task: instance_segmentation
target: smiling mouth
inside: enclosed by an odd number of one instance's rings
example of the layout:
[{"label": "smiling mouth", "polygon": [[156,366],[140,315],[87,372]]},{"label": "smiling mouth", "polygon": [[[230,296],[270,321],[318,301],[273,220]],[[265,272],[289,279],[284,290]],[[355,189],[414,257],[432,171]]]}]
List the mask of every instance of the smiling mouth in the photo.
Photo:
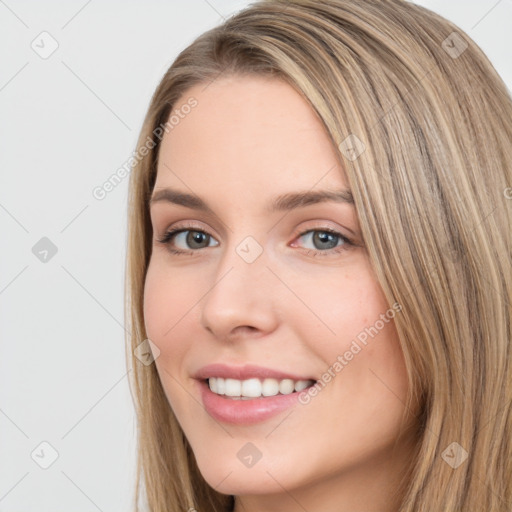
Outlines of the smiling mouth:
[{"label": "smiling mouth", "polygon": [[214,394],[222,396],[229,399],[238,400],[250,400],[250,399],[271,397],[281,395],[287,395],[305,390],[315,384],[315,380],[301,380],[265,378],[265,379],[252,378],[244,380],[218,377],[211,377],[204,380],[209,388]]}]

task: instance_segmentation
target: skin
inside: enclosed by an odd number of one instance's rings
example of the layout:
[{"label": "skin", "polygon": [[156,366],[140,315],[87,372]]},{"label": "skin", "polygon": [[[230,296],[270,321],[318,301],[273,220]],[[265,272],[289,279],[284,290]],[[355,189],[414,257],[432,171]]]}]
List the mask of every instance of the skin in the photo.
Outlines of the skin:
[{"label": "skin", "polygon": [[[291,511],[384,512],[397,510],[396,490],[413,447],[410,434],[398,438],[403,414],[406,426],[413,427],[414,413],[403,409],[408,386],[403,354],[391,319],[306,406],[299,404],[263,422],[247,426],[224,424],[213,419],[204,409],[193,372],[207,364],[221,362],[237,366],[249,363],[319,379],[350,346],[354,339],[390,309],[373,272],[362,238],[354,204],[331,201],[301,206],[286,212],[269,212],[265,206],[273,196],[298,191],[348,189],[343,169],[318,117],[304,99],[287,84],[274,78],[235,75],[192,87],[176,105],[194,96],[199,104],[163,137],[154,192],[167,187],[199,196],[211,207],[212,214],[161,200],[150,205],[154,242],[145,285],[144,311],[147,334],[161,352],[155,363],[167,398],[193,450],[201,472],[208,483],[222,493],[236,495],[235,512]],[[165,245],[159,241],[169,229],[179,227],[206,232],[203,245],[191,250],[183,235]],[[256,260],[248,264],[235,249],[248,236],[254,237],[263,251]],[[261,458],[253,467],[244,467],[236,453],[249,441],[261,452]],[[327,249],[312,237],[311,230],[333,229],[353,242],[347,243],[335,236],[330,239],[336,247]],[[173,254],[171,248],[185,250],[187,254]]]}]

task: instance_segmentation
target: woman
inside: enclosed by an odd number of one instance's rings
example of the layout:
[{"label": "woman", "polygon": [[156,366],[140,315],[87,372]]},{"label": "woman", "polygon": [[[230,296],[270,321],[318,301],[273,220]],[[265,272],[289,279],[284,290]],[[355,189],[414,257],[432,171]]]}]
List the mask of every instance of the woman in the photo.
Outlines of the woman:
[{"label": "woman", "polygon": [[139,427],[138,502],[143,490],[150,511],[348,511],[352,512],[512,511],[511,233],[512,193],[512,101],[504,84],[480,49],[459,28],[424,8],[398,0],[297,0],[259,1],[198,38],[177,57],[154,93],[139,139],[137,163],[131,174],[126,314],[133,330],[128,341]]}]

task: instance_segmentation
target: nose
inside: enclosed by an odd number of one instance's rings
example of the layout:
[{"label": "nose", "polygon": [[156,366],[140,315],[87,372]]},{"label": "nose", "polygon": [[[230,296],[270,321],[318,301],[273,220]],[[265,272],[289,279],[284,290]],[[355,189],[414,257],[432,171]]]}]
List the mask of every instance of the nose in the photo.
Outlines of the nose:
[{"label": "nose", "polygon": [[272,291],[276,289],[276,278],[267,267],[267,262],[264,251],[255,261],[247,261],[232,247],[222,257],[217,267],[210,289],[201,302],[201,321],[204,328],[220,340],[227,341],[233,341],[242,337],[260,337],[271,332],[276,329],[278,322],[277,298]]}]

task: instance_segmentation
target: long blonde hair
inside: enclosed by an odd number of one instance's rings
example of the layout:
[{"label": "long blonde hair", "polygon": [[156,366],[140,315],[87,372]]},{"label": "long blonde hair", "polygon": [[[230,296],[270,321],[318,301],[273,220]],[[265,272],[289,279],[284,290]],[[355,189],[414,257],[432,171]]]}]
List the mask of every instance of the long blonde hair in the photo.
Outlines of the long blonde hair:
[{"label": "long blonde hair", "polygon": [[408,406],[421,403],[417,450],[399,512],[510,512],[512,508],[512,357],[511,353],[512,255],[512,102],[507,88],[478,46],[460,29],[429,10],[401,0],[274,0],[257,2],[200,36],[176,58],[154,93],[138,142],[138,150],[154,142],[134,166],[130,178],[125,317],[132,335],[127,338],[127,363],[133,368],[131,386],[138,422],[138,453],[136,503],[144,496],[151,512],[205,511],[226,512],[232,509],[234,498],[214,492],[200,475],[192,451],[168,403],[154,365],[143,365],[133,353],[146,337],[143,314],[144,281],[151,254],[152,231],[147,203],[155,181],[161,129],[193,84],[211,82],[224,75],[253,73],[283,79],[300,92],[319,116],[342,161],[351,188],[368,254],[389,304],[397,302],[403,307],[395,322],[404,354],[410,385]]}]

